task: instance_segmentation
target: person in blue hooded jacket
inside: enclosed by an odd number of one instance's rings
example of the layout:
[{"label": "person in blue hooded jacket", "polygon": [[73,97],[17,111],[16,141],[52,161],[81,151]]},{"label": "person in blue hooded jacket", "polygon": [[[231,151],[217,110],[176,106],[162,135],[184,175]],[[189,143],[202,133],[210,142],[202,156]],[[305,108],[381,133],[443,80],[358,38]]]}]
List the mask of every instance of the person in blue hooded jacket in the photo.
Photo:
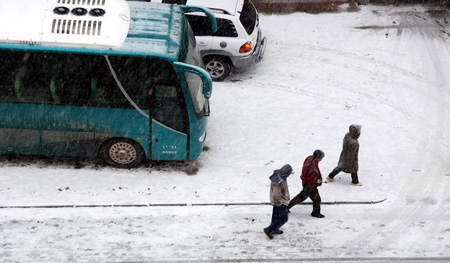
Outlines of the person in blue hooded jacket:
[{"label": "person in blue hooded jacket", "polygon": [[279,229],[288,221],[288,206],[290,199],[288,185],[286,180],[288,176],[295,173],[292,168],[288,163],[278,170],[275,170],[273,174],[268,178],[271,180],[270,191],[270,201],[273,206],[272,218],[270,226],[264,228],[265,234],[271,239],[273,239],[273,234],[281,234],[284,232]]}]

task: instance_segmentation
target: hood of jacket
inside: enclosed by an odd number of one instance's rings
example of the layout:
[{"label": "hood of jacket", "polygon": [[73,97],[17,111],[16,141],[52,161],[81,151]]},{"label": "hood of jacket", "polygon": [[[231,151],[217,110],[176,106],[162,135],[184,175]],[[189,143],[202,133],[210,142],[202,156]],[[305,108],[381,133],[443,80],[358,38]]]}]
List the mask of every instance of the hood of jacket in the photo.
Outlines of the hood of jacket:
[{"label": "hood of jacket", "polygon": [[349,130],[349,134],[352,138],[357,139],[360,137],[361,131],[361,125],[352,124],[351,126],[350,124]]},{"label": "hood of jacket", "polygon": [[274,170],[274,172],[269,178],[274,185],[280,185],[281,182],[285,181],[288,176],[292,174],[294,174],[294,172],[292,168],[288,163],[281,168],[282,169]]}]

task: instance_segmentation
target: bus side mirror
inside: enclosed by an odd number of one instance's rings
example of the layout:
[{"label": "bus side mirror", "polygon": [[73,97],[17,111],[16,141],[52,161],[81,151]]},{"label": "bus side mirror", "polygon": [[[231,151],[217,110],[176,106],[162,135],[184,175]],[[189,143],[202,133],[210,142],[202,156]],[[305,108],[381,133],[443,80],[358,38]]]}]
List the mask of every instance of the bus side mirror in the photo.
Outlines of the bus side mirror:
[{"label": "bus side mirror", "polygon": [[213,32],[217,32],[217,22],[214,13],[207,8],[203,7],[195,6],[183,5],[179,7],[184,11],[182,12],[186,13],[201,12],[207,15],[209,18],[211,22],[212,30]]},{"label": "bus side mirror", "polygon": [[178,62],[174,62],[174,66],[177,72],[187,72],[192,73],[198,75],[201,79],[203,83],[203,92],[205,99],[209,99],[211,97],[212,89],[212,81],[210,76],[206,71],[201,68],[189,64]]}]

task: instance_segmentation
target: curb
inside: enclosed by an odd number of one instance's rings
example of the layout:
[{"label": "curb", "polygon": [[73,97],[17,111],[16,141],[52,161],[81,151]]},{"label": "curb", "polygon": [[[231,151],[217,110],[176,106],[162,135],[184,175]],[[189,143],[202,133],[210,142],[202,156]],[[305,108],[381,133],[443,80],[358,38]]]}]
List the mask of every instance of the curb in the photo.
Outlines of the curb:
[{"label": "curb", "polygon": [[[271,205],[271,203],[261,202],[263,203],[207,203],[187,204],[189,203],[179,204],[113,204],[103,205],[99,204],[93,205],[43,205],[21,206],[0,206],[0,209],[47,209],[70,208],[112,208],[117,207],[121,208],[134,207],[172,207],[177,206],[177,207],[200,206],[252,206]],[[374,201],[345,201],[323,202],[320,204],[325,205],[346,205],[359,204],[363,205],[374,204],[378,204],[383,202],[388,198],[383,198],[385,199]],[[304,202],[297,205],[312,205],[312,202]]]}]

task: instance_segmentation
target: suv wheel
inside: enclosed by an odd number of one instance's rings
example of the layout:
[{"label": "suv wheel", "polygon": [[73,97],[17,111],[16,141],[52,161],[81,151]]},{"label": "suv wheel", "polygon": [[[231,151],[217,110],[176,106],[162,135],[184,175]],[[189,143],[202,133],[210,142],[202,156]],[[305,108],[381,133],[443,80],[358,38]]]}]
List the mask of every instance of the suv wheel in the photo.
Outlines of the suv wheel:
[{"label": "suv wheel", "polygon": [[230,63],[225,60],[224,58],[217,57],[213,57],[208,59],[207,59],[205,63],[206,69],[210,76],[213,81],[221,81],[225,79],[230,75],[231,71],[231,67]]}]

